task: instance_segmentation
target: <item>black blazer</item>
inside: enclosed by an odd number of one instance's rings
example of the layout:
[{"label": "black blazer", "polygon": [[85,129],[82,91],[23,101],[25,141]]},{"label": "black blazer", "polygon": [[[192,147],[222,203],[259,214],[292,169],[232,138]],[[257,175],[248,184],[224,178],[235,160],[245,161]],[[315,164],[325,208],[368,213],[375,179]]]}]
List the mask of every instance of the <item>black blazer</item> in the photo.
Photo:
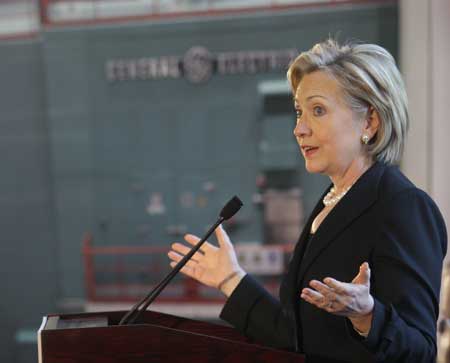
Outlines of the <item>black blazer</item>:
[{"label": "black blazer", "polygon": [[[329,357],[351,362],[404,362],[425,363],[436,362],[436,323],[439,311],[439,299],[442,265],[447,246],[446,228],[442,217],[436,205],[426,193],[417,188],[395,167],[376,162],[353,186],[345,196],[331,211],[311,239],[307,253],[302,260],[303,251],[313,220],[323,207],[321,198],[308,220],[297,244],[280,288],[280,301],[274,298],[259,285],[251,276],[246,275],[227,301],[221,313],[221,318],[230,323],[243,333],[261,343],[280,348]],[[336,316],[319,309],[300,298],[300,291],[313,279],[321,280],[328,276],[349,283],[358,273],[360,264],[365,261],[369,263],[371,270],[371,293],[375,300],[374,314],[369,336],[365,339],[356,333],[347,318]]]}]

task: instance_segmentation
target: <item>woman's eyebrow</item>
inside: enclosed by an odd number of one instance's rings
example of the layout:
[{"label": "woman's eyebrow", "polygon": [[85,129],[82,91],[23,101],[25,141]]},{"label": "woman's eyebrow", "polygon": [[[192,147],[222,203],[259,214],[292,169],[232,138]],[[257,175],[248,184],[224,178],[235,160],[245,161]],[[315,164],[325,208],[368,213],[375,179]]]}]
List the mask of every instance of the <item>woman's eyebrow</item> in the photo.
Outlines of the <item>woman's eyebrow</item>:
[{"label": "woman's eyebrow", "polygon": [[[311,95],[306,98],[306,101],[308,101],[312,99],[317,97],[322,98],[326,100],[328,100],[328,98],[322,95]],[[299,101],[298,103],[297,98],[294,98],[294,103],[296,107],[299,105]]]},{"label": "woman's eyebrow", "polygon": [[322,98],[328,100],[328,98],[324,96],[320,95],[312,95],[306,98],[307,102],[308,101],[312,99],[312,98],[316,98],[317,97]]}]

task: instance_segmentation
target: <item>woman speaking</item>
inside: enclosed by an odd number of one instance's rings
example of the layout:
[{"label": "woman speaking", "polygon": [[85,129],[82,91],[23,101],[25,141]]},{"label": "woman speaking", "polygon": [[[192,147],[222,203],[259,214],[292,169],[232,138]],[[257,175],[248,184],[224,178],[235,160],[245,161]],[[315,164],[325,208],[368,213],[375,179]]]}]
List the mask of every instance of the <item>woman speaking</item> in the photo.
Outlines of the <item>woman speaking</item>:
[{"label": "woman speaking", "polygon": [[[401,158],[408,126],[407,98],[401,76],[391,55],[382,47],[371,44],[351,44],[340,46],[335,40],[327,40],[300,54],[291,65],[287,74],[294,96],[297,123],[294,132],[308,172],[326,174],[332,183],[319,200],[307,222],[297,244],[280,288],[280,300],[275,299],[239,266],[232,243],[221,225],[216,231],[218,247],[206,242],[181,271],[206,285],[220,289],[228,298],[220,316],[241,332],[259,342],[270,346],[357,363],[368,362],[434,362],[436,355],[436,325],[439,309],[439,298],[442,264],[447,248],[446,227],[437,206],[425,192],[417,188],[395,166]],[[180,243],[174,243],[169,254],[172,267],[191,249]],[[184,239],[194,246],[200,238],[189,234]]]}]

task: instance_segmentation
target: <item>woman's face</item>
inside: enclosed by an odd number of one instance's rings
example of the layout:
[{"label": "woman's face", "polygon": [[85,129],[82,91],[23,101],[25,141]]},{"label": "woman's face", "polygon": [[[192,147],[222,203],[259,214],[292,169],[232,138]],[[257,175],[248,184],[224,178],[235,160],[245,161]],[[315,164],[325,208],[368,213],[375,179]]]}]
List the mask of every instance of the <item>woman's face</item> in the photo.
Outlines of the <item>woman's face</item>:
[{"label": "woman's face", "polygon": [[358,120],[346,102],[338,82],[331,76],[323,71],[316,71],[304,76],[298,86],[295,97],[295,104],[297,115],[297,122],[294,133],[303,155],[308,172],[325,174],[331,177],[342,175],[358,159],[364,157],[361,141],[364,125],[363,120]]}]

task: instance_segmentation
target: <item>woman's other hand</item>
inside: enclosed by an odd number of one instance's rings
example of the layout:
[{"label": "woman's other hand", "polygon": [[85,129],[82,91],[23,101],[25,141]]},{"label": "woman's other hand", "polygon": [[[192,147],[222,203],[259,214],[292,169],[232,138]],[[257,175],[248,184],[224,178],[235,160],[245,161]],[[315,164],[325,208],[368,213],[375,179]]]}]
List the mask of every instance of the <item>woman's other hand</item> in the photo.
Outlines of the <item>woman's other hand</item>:
[{"label": "woman's other hand", "polygon": [[349,283],[341,282],[335,279],[329,277],[325,278],[322,282],[315,280],[310,281],[311,288],[304,288],[301,293],[301,298],[321,309],[333,314],[348,317],[356,330],[361,334],[366,335],[370,330],[372,319],[372,313],[374,306],[374,300],[370,293],[370,269],[368,263],[364,262],[360,267],[359,274]]},{"label": "woman's other hand", "polygon": [[[241,267],[239,266],[234,248],[227,234],[221,224],[215,231],[219,246],[217,247],[206,241],[181,270],[182,273],[208,286],[220,289],[225,295],[230,296],[245,274]],[[172,261],[170,264],[172,268],[192,249],[180,243],[173,243],[171,251],[167,254]],[[184,235],[184,240],[194,247],[201,239],[191,234]]]}]

